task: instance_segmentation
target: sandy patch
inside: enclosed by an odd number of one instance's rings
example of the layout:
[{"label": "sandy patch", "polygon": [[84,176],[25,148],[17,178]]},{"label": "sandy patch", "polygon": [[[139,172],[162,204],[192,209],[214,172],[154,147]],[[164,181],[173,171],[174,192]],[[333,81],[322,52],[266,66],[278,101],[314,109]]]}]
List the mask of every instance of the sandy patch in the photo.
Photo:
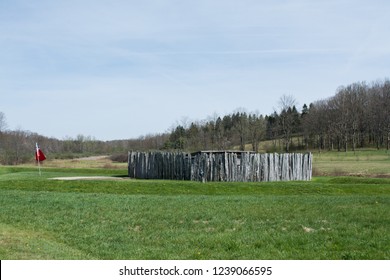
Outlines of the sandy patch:
[{"label": "sandy patch", "polygon": [[302,226],[303,229],[305,233],[310,233],[315,231],[315,229],[308,227]]},{"label": "sandy patch", "polygon": [[76,160],[90,161],[94,161],[99,160],[109,159],[109,156],[90,156],[90,157],[76,158]]}]

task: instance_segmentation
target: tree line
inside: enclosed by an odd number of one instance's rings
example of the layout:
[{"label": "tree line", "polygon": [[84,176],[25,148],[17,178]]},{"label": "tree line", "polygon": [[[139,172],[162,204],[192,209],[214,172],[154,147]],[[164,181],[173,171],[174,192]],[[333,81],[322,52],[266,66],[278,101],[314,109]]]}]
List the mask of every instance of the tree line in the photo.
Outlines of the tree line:
[{"label": "tree line", "polygon": [[[79,135],[74,138],[68,137],[63,139],[49,138],[32,132],[21,130],[8,130],[5,115],[0,111],[0,164],[18,164],[34,160],[35,143],[38,142],[45,152],[52,158],[70,158],[82,156],[103,154],[118,155],[125,154],[131,150],[143,151],[156,150],[182,151],[217,150],[249,150],[267,152],[290,152],[296,150],[330,150],[345,151],[368,147],[383,148],[390,149],[390,80],[371,82],[371,84],[360,82],[338,88],[334,96],[326,99],[314,101],[308,105],[304,104],[299,110],[293,96],[287,95],[281,97],[277,109],[270,115],[248,112],[242,108],[230,114],[223,116],[214,115],[206,120],[189,122],[184,121],[165,133],[142,136],[136,139],[108,141],[101,141],[89,136]],[[124,155],[121,160],[126,160]]]},{"label": "tree line", "polygon": [[269,115],[254,113],[247,113],[244,109],[222,117],[215,116],[206,121],[200,122],[193,122],[188,125],[177,125],[170,134],[168,141],[164,143],[163,149],[190,150],[216,150],[234,149],[259,151],[259,143],[266,141],[265,152],[289,152],[293,150],[330,150],[345,151],[368,147],[383,148],[390,149],[390,80],[372,82],[371,84],[360,82],[338,88],[334,96],[329,98],[312,102],[308,105],[304,104],[300,110],[297,109],[297,103],[293,96],[285,95],[280,98],[278,110]]},{"label": "tree line", "polygon": [[305,119],[302,133],[310,144],[312,148],[344,151],[367,147],[386,148],[388,151],[390,147],[390,81],[386,80],[383,82],[376,82],[369,85],[365,83],[355,83],[338,89],[336,95],[328,99],[314,102],[310,107],[306,118]]},{"label": "tree line", "polygon": [[20,129],[14,130],[6,129],[8,127],[5,114],[0,111],[0,164],[7,165],[14,165],[35,161],[35,144],[38,142],[48,159],[70,159],[95,155],[110,155],[115,159],[119,161],[127,161],[127,151],[132,150],[146,151],[147,150],[156,150],[160,149],[169,137],[168,133],[143,136],[136,139],[105,141],[98,140],[91,136],[87,136],[80,134],[73,138],[67,137],[61,139],[47,137],[33,132]]}]

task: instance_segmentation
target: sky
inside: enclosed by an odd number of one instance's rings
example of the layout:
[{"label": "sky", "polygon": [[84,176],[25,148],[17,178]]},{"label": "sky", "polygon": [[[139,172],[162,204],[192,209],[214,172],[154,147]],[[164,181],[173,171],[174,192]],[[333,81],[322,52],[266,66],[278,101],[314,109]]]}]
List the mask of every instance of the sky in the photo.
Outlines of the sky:
[{"label": "sky", "polygon": [[371,82],[389,78],[390,62],[390,1],[368,0],[290,0],[273,1],[251,0],[66,0],[0,0],[0,111],[5,114],[9,130],[21,129],[60,139],[75,137],[80,134],[102,140],[126,139],[167,132],[174,126],[230,114],[238,110],[267,115],[278,109],[278,103],[283,94],[295,97],[299,109],[305,104],[333,96],[338,87],[361,81]]}]

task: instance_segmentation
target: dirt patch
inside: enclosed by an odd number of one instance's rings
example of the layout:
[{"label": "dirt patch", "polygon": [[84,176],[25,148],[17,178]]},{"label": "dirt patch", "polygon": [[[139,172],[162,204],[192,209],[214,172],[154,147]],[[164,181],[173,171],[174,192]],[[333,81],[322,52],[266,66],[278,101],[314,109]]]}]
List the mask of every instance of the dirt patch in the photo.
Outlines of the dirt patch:
[{"label": "dirt patch", "polygon": [[53,180],[62,180],[66,181],[79,180],[123,180],[127,178],[119,177],[99,176],[75,176],[73,177],[62,177],[50,178]]}]

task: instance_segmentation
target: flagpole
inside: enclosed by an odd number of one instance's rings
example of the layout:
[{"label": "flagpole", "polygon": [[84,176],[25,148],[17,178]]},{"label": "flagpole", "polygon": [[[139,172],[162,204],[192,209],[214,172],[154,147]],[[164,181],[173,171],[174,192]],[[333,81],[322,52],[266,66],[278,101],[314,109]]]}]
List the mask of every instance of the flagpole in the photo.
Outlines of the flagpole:
[{"label": "flagpole", "polygon": [[38,165],[39,175],[40,177],[41,175],[40,160],[39,155],[40,157],[39,152],[39,150],[38,143],[36,143],[36,152]]}]

